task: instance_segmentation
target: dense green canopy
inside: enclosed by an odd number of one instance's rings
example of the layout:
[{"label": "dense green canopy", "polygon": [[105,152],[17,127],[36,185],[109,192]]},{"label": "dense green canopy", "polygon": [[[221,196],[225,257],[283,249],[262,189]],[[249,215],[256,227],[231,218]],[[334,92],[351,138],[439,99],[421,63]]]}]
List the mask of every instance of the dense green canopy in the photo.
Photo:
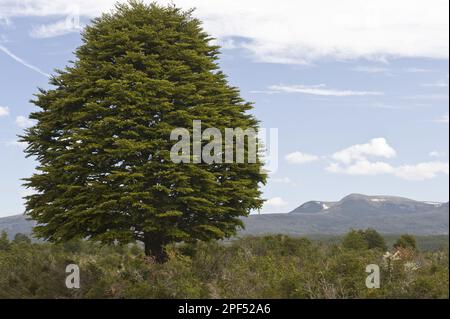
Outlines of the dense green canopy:
[{"label": "dense green canopy", "polygon": [[192,130],[192,120],[201,120],[203,128],[213,127],[221,129],[238,127],[258,129],[258,121],[246,112],[253,107],[240,97],[238,89],[230,86],[217,64],[219,46],[211,45],[211,39],[202,29],[200,21],[174,6],[162,7],[155,4],[147,5],[131,0],[128,4],[117,5],[115,10],[92,21],[82,34],[82,44],[76,51],[76,60],[51,79],[52,89],[40,91],[33,103],[41,109],[30,116],[38,124],[27,130],[22,140],[28,143],[27,154],[36,157],[40,164],[35,174],[26,180],[26,185],[37,190],[35,195],[27,197],[26,210],[28,215],[39,223],[34,232],[40,237],[55,242],[78,238],[86,238],[107,243],[144,241],[147,253],[164,260],[164,246],[169,242],[218,239],[231,236],[242,223],[239,218],[262,205],[259,185],[265,182],[265,175],[261,171],[262,162],[237,164],[173,163],[170,159],[170,150],[174,143],[170,138],[171,131],[178,126]]}]

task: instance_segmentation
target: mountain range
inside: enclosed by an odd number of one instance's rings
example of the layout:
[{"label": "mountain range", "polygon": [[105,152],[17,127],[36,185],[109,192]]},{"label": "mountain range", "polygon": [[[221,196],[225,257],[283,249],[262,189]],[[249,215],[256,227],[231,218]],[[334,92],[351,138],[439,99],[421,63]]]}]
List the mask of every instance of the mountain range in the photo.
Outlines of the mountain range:
[{"label": "mountain range", "polygon": [[358,194],[351,194],[336,202],[318,201],[308,201],[287,214],[267,214],[251,215],[243,220],[247,228],[240,233],[245,234],[255,234],[282,233],[292,235],[330,234],[343,234],[351,228],[360,229],[373,228],[381,233],[390,234],[408,233],[422,235],[449,234],[449,203],[422,202],[400,197],[388,196],[370,196]]},{"label": "mountain range", "polygon": [[[342,234],[353,228],[358,229],[373,228],[381,233],[390,234],[410,233],[417,235],[436,235],[449,233],[449,203],[440,203],[417,201],[405,198],[392,196],[370,196],[358,194],[351,194],[336,202],[322,201],[309,201],[301,205],[289,213],[281,214],[253,214],[243,218],[245,229],[240,231],[238,235],[256,235],[280,233],[290,235],[311,235],[318,234],[337,235]],[[22,214],[8,217],[0,218],[0,231],[5,230],[11,238],[17,233],[31,234],[31,230],[34,225],[34,221],[28,221]]]}]

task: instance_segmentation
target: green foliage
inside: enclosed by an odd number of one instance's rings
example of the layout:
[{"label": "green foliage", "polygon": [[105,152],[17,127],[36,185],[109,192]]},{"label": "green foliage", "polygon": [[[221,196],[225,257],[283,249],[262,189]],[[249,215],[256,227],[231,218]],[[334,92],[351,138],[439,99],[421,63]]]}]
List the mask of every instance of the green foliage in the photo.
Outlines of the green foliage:
[{"label": "green foliage", "polygon": [[359,250],[366,249],[368,248],[368,244],[366,240],[362,231],[358,230],[351,230],[346,234],[342,240],[342,245],[343,247],[348,249]]},{"label": "green foliage", "polygon": [[8,234],[4,231],[2,231],[0,235],[0,250],[5,250],[9,249],[10,245],[9,239],[8,238]]},{"label": "green foliage", "polygon": [[[449,250],[449,235],[415,235],[416,240],[417,244],[417,249],[423,251],[432,251]],[[329,244],[337,244],[341,243],[344,236],[342,235],[335,235],[316,234],[312,235],[307,235],[308,239],[320,241]],[[387,247],[392,247],[401,235],[395,234],[383,234],[382,237],[386,243]]]},{"label": "green foliage", "polygon": [[377,249],[386,250],[387,246],[385,241],[383,237],[375,230],[371,228],[369,228],[364,231],[363,230],[363,235],[368,245],[369,250],[370,249]]},{"label": "green foliage", "polygon": [[343,237],[342,243],[344,248],[350,249],[354,249],[358,250],[363,249],[377,249],[386,250],[387,246],[385,241],[383,237],[374,229],[369,228],[365,230],[352,230]]},{"label": "green foliage", "polygon": [[261,163],[207,165],[188,163],[174,164],[170,158],[170,150],[175,142],[170,140],[170,132],[177,127],[188,128],[192,137],[192,120],[201,120],[203,129],[214,127],[220,129],[237,127],[259,129],[257,120],[246,112],[253,107],[241,98],[238,89],[230,86],[217,64],[219,46],[210,44],[211,38],[201,29],[201,22],[174,6],[163,7],[156,4],[147,5],[137,1],[131,1],[127,4],[118,4],[115,11],[95,19],[82,33],[82,44],[76,51],[76,60],[50,80],[55,89],[40,90],[33,103],[41,109],[29,116],[38,123],[28,130],[21,140],[28,143],[27,155],[36,157],[39,162],[38,172],[26,180],[26,186],[37,190],[36,194],[27,196],[26,213],[38,223],[34,230],[37,236],[53,242],[65,242],[72,239],[85,238],[106,243],[129,243],[138,240],[144,242],[147,254],[152,254],[159,260],[165,259],[164,246],[171,242],[219,239],[231,236],[242,223],[239,218],[262,206],[259,185],[265,182],[265,175],[260,173]]},{"label": "green foliage", "polygon": [[15,243],[19,243],[23,242],[27,243],[31,243],[31,239],[27,236],[21,233],[17,233],[14,237],[13,242]]},{"label": "green foliage", "polygon": [[[389,265],[383,256],[384,252],[378,249],[348,249],[341,246],[279,235],[262,237],[247,237],[226,243],[208,242],[169,245],[167,250],[169,258],[165,264],[159,264],[145,255],[141,247],[135,245],[117,246],[106,246],[95,243],[75,240],[64,244],[34,244],[26,242],[10,242],[8,250],[0,250],[0,298],[448,298],[448,251],[422,252],[396,257]],[[66,289],[65,284],[65,266],[72,263],[79,265],[81,274],[80,289]],[[365,285],[366,275],[365,269],[368,264],[378,264],[381,270],[381,289],[368,289]]]},{"label": "green foliage", "polygon": [[403,234],[405,235],[401,235],[394,245],[395,248],[406,248],[413,249],[413,250],[417,249],[417,245],[416,240],[414,236],[407,234]]}]

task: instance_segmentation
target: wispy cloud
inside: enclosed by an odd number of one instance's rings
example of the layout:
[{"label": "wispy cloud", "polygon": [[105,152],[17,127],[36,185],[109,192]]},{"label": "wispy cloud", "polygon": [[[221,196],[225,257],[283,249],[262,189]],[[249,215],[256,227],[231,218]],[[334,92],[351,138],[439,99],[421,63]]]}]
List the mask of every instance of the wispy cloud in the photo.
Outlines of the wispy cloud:
[{"label": "wispy cloud", "polygon": [[439,80],[432,83],[426,83],[422,84],[423,87],[427,87],[442,88],[448,88],[449,86],[449,79],[447,75],[447,78],[443,80]]},{"label": "wispy cloud", "polygon": [[[0,14],[0,26],[3,27],[7,27],[11,26],[11,20],[8,18]],[[1,10],[1,6],[0,8]]]},{"label": "wispy cloud", "polygon": [[20,127],[21,128],[27,128],[33,126],[35,123],[36,122],[24,116],[17,116],[15,121],[16,125]]},{"label": "wispy cloud", "polygon": [[352,164],[347,166],[337,163],[332,163],[327,166],[326,170],[332,173],[336,173],[352,175],[363,175],[367,176],[393,173],[394,169],[390,164],[382,162],[371,162],[365,159],[363,160],[359,160]]},{"label": "wispy cloud", "polygon": [[[195,15],[203,20],[206,30],[217,38],[245,38],[250,40],[244,46],[256,60],[265,62],[298,64],[311,62],[321,58],[344,59],[387,59],[391,57],[407,57],[448,58],[448,0],[435,0],[432,6],[425,0],[382,0],[371,2],[357,0],[337,1],[332,0],[300,1],[280,0],[276,2],[265,0],[248,0],[239,2],[226,0],[215,0],[212,6],[210,0],[180,0],[175,3],[185,9],[196,7]],[[112,8],[116,0],[93,1],[89,0],[74,0],[69,2],[65,0],[2,0],[0,4],[0,10],[5,18],[13,18],[17,16],[63,16],[69,13],[69,6],[78,6],[82,16],[93,17]],[[170,3],[174,0],[158,0],[164,4]]]},{"label": "wispy cloud", "polygon": [[0,117],[5,117],[9,115],[10,113],[10,112],[9,108],[4,106],[0,106]]},{"label": "wispy cloud", "polygon": [[37,67],[32,65],[25,61],[21,58],[12,53],[10,50],[5,47],[1,45],[0,46],[0,51],[1,51],[17,62],[30,69],[44,76],[49,77],[51,76],[47,73],[41,70]]},{"label": "wispy cloud", "polygon": [[254,91],[251,93],[264,93],[268,94],[283,93],[291,93],[312,95],[319,96],[337,97],[341,97],[364,96],[383,95],[383,92],[371,91],[359,91],[353,90],[333,89],[329,88],[324,84],[317,85],[272,85],[268,87],[268,90],[264,91]]},{"label": "wispy cloud", "polygon": [[449,99],[449,95],[447,94],[417,94],[415,95],[405,96],[401,98],[403,99],[406,100],[447,100]]},{"label": "wispy cloud", "polygon": [[438,123],[449,124],[449,115],[447,114],[448,115],[444,115],[434,121]]},{"label": "wispy cloud", "polygon": [[433,69],[423,68],[413,67],[409,67],[411,68],[405,68],[404,71],[408,73],[434,73],[437,71]]},{"label": "wispy cloud", "polygon": [[405,110],[414,108],[419,107],[424,107],[421,105],[416,105],[418,104],[413,105],[409,104],[405,105],[401,105],[391,104],[375,101],[377,102],[369,102],[364,104],[365,107],[369,107],[374,108],[389,110]]},{"label": "wispy cloud", "polygon": [[274,177],[270,179],[273,182],[283,184],[294,186],[296,186],[298,185],[294,182],[288,177]]},{"label": "wispy cloud", "polygon": [[1,34],[0,35],[0,44],[3,43],[7,43],[8,41],[7,37],[5,35]]},{"label": "wispy cloud", "polygon": [[79,23],[79,19],[74,19],[69,17],[63,20],[58,21],[54,23],[41,25],[35,27],[31,30],[30,35],[35,38],[48,38],[66,35],[66,34],[79,32],[82,28],[81,24]]},{"label": "wispy cloud", "polygon": [[224,50],[231,50],[244,47],[243,46],[243,44],[235,40],[237,39],[229,38],[224,38],[220,39],[216,39],[212,42],[217,45],[218,45]]},{"label": "wispy cloud", "polygon": [[426,83],[421,85],[421,86],[426,87],[430,87],[443,88],[447,88],[449,86],[448,82],[440,81],[432,83]]},{"label": "wispy cloud", "polygon": [[446,156],[447,153],[445,152],[443,152],[435,150],[433,152],[432,150],[429,154],[430,157],[441,157]]},{"label": "wispy cloud", "polygon": [[371,74],[379,74],[392,75],[392,74],[389,68],[376,66],[357,66],[353,68],[350,70],[357,72],[359,72]]},{"label": "wispy cloud", "polygon": [[319,156],[308,154],[297,151],[286,155],[285,158],[289,164],[302,164],[312,162],[319,160]]}]

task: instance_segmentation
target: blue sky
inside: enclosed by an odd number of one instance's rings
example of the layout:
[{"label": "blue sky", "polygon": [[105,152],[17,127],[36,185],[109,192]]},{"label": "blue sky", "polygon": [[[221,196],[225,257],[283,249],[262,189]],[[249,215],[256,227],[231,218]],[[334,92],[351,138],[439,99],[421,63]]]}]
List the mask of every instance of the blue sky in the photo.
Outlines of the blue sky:
[{"label": "blue sky", "polygon": [[[270,175],[269,183],[264,189],[264,197],[268,200],[262,212],[287,212],[307,200],[335,200],[354,192],[376,195],[396,195],[431,201],[448,201],[449,183],[449,147],[448,2],[439,0],[385,1],[339,1],[325,0],[297,3],[285,0],[273,1],[247,1],[243,4],[224,1],[187,0],[174,2],[184,8],[197,7],[195,14],[205,22],[205,28],[223,46],[220,64],[232,85],[240,87],[243,98],[255,102],[254,113],[266,128],[279,128],[279,168]],[[16,142],[16,135],[31,124],[27,117],[34,107],[29,102],[38,87],[49,88],[47,75],[57,68],[63,68],[73,57],[72,52],[80,43],[79,30],[91,18],[112,7],[113,1],[72,1],[70,6],[63,0],[26,0],[22,1],[0,0],[0,217],[23,213],[23,196],[30,192],[21,188],[21,178],[31,175],[36,162],[24,157],[23,146]]]}]

